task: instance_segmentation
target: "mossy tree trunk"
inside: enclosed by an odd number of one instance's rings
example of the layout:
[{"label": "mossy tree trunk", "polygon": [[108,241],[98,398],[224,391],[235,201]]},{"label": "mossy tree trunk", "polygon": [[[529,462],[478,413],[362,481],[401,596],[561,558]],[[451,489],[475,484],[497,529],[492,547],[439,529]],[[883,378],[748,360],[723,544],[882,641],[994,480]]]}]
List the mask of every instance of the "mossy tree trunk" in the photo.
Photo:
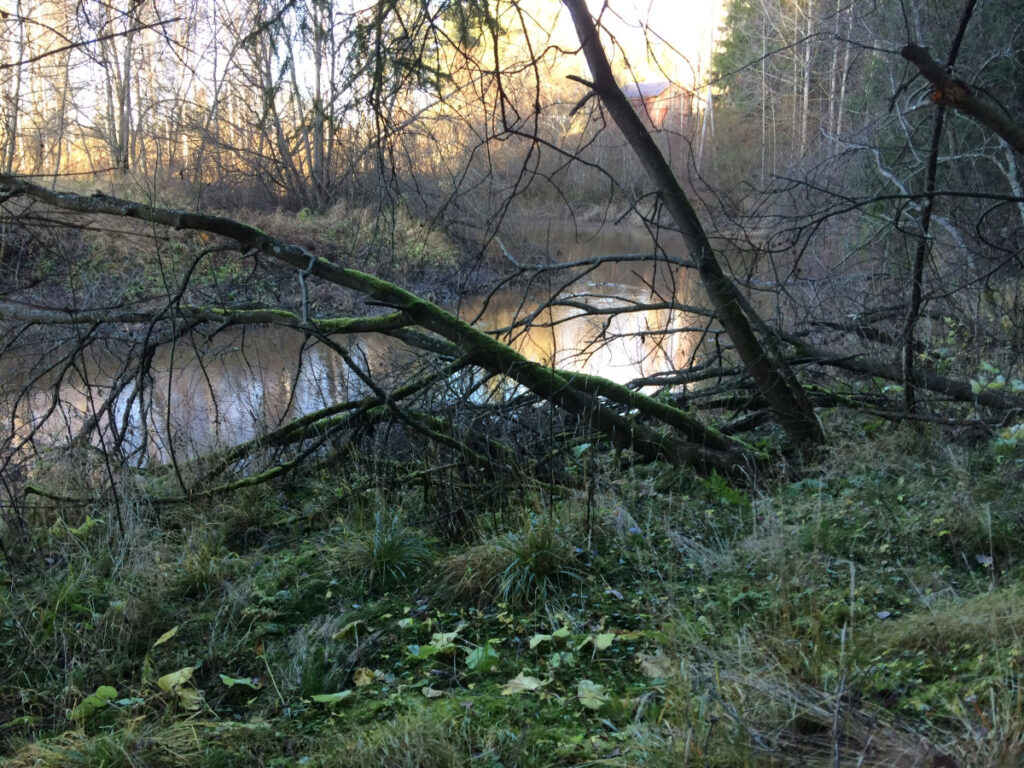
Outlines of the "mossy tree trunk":
[{"label": "mossy tree trunk", "polygon": [[[384,317],[340,320],[309,321],[319,334],[362,327],[375,330],[404,329],[412,324],[436,334],[451,343],[465,362],[506,377],[582,420],[621,448],[633,450],[645,457],[732,474],[759,462],[761,457],[742,442],[726,437],[683,412],[602,379],[555,370],[533,362],[481,330],[410,291],[362,271],[342,267],[319,258],[301,246],[283,241],[258,229],[229,218],[150,206],[102,195],[86,196],[52,191],[18,177],[0,175],[0,189],[7,197],[26,196],[68,211],[128,217],[179,229],[197,230],[232,240],[241,252],[260,251],[305,273],[358,292],[378,303],[395,308],[399,312]],[[294,326],[307,320],[286,312],[258,310],[250,318],[260,323],[279,318],[284,324]],[[615,405],[654,417],[670,430],[655,429],[619,412]],[[191,318],[219,318],[222,311],[211,308],[188,308],[185,313]],[[53,320],[66,322],[64,315]],[[35,323],[45,318],[33,317]]]}]

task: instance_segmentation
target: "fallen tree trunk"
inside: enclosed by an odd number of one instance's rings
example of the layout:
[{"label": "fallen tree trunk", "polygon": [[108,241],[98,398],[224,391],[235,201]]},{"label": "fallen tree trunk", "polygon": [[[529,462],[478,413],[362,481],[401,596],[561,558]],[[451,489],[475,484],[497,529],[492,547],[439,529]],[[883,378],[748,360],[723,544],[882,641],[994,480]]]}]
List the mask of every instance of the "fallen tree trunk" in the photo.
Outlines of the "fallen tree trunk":
[{"label": "fallen tree trunk", "polygon": [[[15,176],[0,176],[0,187],[6,197],[25,196],[67,211],[133,218],[179,230],[195,230],[233,240],[240,252],[262,252],[301,271],[362,294],[378,303],[395,308],[401,317],[390,315],[382,324],[415,325],[436,334],[456,347],[465,360],[495,374],[505,376],[576,417],[613,442],[619,448],[633,450],[648,460],[661,460],[729,474],[758,462],[745,445],[713,432],[695,420],[687,424],[686,439],[658,431],[624,415],[605,402],[617,387],[608,381],[596,388],[599,377],[586,377],[587,387],[574,384],[574,377],[533,362],[491,336],[440,307],[392,283],[360,271],[335,265],[296,245],[229,218],[151,206],[103,195],[83,196],[70,193],[55,192]],[[330,333],[331,321],[326,321],[322,330],[315,319],[308,321],[321,332]],[[628,400],[646,397],[633,392]]]},{"label": "fallen tree trunk", "polygon": [[[956,401],[1004,411],[1024,411],[1024,399],[1013,397],[992,389],[972,386],[971,382],[946,377],[932,371],[915,366],[912,382],[916,387],[945,395]],[[803,364],[814,363],[838,368],[854,373],[880,378],[897,383],[904,382],[904,370],[901,365],[874,360],[863,354],[841,355],[803,343],[797,343],[797,352]]]}]

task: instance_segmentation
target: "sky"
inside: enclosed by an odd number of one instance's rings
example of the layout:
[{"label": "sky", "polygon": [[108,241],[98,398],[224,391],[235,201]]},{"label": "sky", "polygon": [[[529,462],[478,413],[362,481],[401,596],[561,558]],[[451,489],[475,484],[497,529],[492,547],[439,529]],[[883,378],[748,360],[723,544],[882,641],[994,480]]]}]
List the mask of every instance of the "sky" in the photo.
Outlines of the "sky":
[{"label": "sky", "polygon": [[[646,53],[647,41],[658,42],[665,47],[666,54],[674,50],[689,62],[689,66],[679,61],[679,55],[670,54],[661,59],[661,66],[680,67],[670,74],[675,80],[698,76],[701,69],[706,75],[717,29],[721,23],[723,0],[609,0],[609,9],[621,18],[616,19],[606,11],[606,24],[622,42],[627,51],[638,80],[662,79],[657,61],[649,61]],[[600,6],[600,2],[593,2],[591,7]]]},{"label": "sky", "polygon": [[[716,33],[723,22],[725,0],[587,0],[592,13],[602,13],[601,24],[615,39],[622,48],[617,54],[606,46],[614,67],[624,54],[631,64],[633,77],[638,81],[673,79],[681,83],[698,83],[707,76]],[[555,40],[569,47],[575,47],[575,34],[567,12],[562,8],[553,35]],[[556,8],[561,5],[553,0],[527,0],[537,7],[542,17],[541,7]],[[653,57],[648,53],[652,46],[658,53]]]}]

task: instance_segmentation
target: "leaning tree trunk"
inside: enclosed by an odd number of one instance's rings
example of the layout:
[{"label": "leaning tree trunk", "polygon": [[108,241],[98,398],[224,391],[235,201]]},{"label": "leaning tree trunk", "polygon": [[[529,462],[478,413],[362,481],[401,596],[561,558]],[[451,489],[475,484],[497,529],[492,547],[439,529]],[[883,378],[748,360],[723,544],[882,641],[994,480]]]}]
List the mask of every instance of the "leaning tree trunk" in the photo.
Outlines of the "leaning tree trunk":
[{"label": "leaning tree trunk", "polygon": [[563,0],[571,15],[594,81],[590,84],[639,158],[658,190],[665,206],[680,230],[691,255],[697,263],[701,281],[716,309],[719,319],[755,383],[789,437],[798,446],[809,447],[823,442],[824,436],[820,424],[804,391],[768,338],[762,343],[755,334],[752,325],[763,325],[759,318],[723,271],[697,215],[660,150],[617,84],[599,38],[596,26],[584,0]]},{"label": "leaning tree trunk", "polygon": [[996,103],[980,98],[969,84],[952,76],[943,65],[932,59],[928,49],[914,44],[909,44],[900,50],[902,57],[916,66],[921,73],[936,89],[932,95],[932,100],[937,104],[951,107],[962,113],[972,117],[996,133],[1019,153],[1024,154],[1024,125],[1019,124],[1008,112]]}]

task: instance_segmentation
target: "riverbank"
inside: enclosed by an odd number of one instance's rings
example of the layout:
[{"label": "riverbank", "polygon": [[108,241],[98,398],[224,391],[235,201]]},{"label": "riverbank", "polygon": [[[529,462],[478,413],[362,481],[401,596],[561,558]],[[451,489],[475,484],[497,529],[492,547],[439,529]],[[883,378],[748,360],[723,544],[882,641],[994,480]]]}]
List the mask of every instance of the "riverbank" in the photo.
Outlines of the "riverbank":
[{"label": "riverbank", "polygon": [[[4,234],[3,258],[0,262],[0,293],[13,300],[36,306],[59,307],[64,306],[143,309],[164,304],[169,297],[194,305],[262,305],[300,308],[303,302],[303,288],[297,274],[255,254],[241,254],[221,248],[204,235],[187,231],[154,232],[152,227],[128,218],[113,223],[101,217],[83,226],[38,228],[33,222],[42,212],[38,206],[30,213],[27,209]],[[302,246],[333,263],[366,271],[451,307],[461,295],[479,292],[496,280],[495,264],[476,255],[479,247],[468,241],[457,241],[431,228],[430,224],[399,213],[384,221],[367,209],[352,209],[339,205],[324,213],[229,209],[218,214],[264,230],[284,240]],[[362,300],[336,287],[311,279],[304,294],[315,315],[326,316],[365,311]]]},{"label": "riverbank", "polygon": [[[453,236],[441,231],[436,223],[400,213],[384,216],[375,210],[337,205],[325,212],[245,209],[216,210],[217,214],[263,229],[281,239],[298,244],[332,262],[369,272],[450,308],[464,297],[483,293],[518,270],[516,263],[547,263],[585,257],[596,240],[607,240],[624,253],[634,246],[650,252],[652,237],[635,211],[587,203],[553,212],[550,206],[516,200],[515,209],[504,215],[500,238],[467,222],[452,227]],[[58,308],[86,298],[92,306],[139,306],[160,302],[182,290],[185,301],[300,306],[303,288],[295,273],[263,259],[220,250],[204,236],[185,231],[155,233],[151,227],[128,218],[112,223],[101,217],[84,228],[36,227],[33,222],[43,211],[38,207],[24,211],[4,234],[3,258],[0,262],[0,293],[27,303]],[[361,302],[337,287],[310,280],[305,296],[324,315],[352,313],[361,309]],[[663,231],[660,246],[681,251],[679,239]],[[172,208],[182,204],[171,191],[164,204]],[[132,188],[119,193],[132,200]]]},{"label": "riverbank", "polygon": [[[945,443],[939,435],[870,421],[830,422],[835,445],[795,482],[780,482],[758,492],[652,465],[625,468],[591,448],[567,469],[594,492],[579,494],[541,483],[480,486],[428,464],[388,465],[368,456],[342,467],[324,467],[204,505],[151,508],[144,492],[115,508],[36,506],[25,511],[25,528],[7,530],[0,602],[0,753],[10,766],[116,766],[341,765],[380,766],[744,765],[989,766],[1018,764],[1024,752],[1019,701],[1024,616],[1020,601],[1024,550],[1024,452],[1004,440],[972,448]],[[461,542],[451,540],[452,499],[459,499]]]}]

